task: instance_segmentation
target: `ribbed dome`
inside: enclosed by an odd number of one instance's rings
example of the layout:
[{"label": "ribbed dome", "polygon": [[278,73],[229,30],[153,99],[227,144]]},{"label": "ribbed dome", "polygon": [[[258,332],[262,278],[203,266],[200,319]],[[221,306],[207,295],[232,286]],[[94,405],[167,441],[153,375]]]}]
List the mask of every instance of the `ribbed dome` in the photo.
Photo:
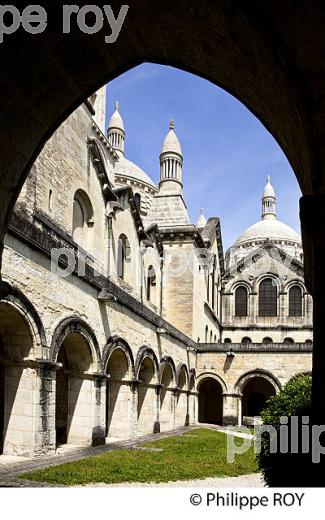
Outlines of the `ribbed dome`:
[{"label": "ribbed dome", "polygon": [[151,186],[152,187],[158,189],[154,182],[142,169],[132,162],[122,156],[117,162],[115,166],[115,174],[126,178],[130,178]]},{"label": "ribbed dome", "polygon": [[125,131],[124,123],[122,118],[119,112],[119,108],[118,103],[117,101],[115,105],[115,110],[111,117],[109,121],[108,129],[115,128]]},{"label": "ribbed dome", "polygon": [[238,238],[234,244],[234,247],[242,246],[251,242],[261,241],[268,239],[271,241],[285,241],[294,242],[301,245],[301,238],[290,226],[276,219],[265,219],[258,222],[246,229],[242,235]]},{"label": "ribbed dome", "polygon": [[171,119],[170,125],[170,129],[164,140],[161,151],[161,154],[171,152],[176,153],[182,156],[182,152],[180,143],[178,138],[175,132],[174,131],[174,124],[172,120]]}]

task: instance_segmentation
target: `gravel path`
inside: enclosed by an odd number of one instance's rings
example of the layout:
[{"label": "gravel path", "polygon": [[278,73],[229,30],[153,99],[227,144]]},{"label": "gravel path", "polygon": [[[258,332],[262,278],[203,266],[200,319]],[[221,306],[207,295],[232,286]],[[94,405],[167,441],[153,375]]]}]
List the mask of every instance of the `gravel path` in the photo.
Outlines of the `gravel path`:
[{"label": "gravel path", "polygon": [[98,484],[88,484],[87,487],[196,487],[194,488],[203,487],[218,487],[222,488],[229,487],[233,488],[248,487],[264,487],[261,474],[257,473],[258,474],[251,474],[235,477],[213,478],[209,478],[202,480],[181,481],[165,483],[133,483],[111,484],[100,483]]}]

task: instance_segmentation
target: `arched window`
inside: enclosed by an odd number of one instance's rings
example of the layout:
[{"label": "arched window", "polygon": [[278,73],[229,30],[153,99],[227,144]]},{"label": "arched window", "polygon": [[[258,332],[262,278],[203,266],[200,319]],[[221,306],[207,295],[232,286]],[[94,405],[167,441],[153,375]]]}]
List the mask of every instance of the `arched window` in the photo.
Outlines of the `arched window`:
[{"label": "arched window", "polygon": [[235,296],[235,316],[238,317],[242,317],[247,316],[248,312],[248,296],[247,289],[243,286],[241,286],[236,289]]},{"label": "arched window", "polygon": [[152,293],[152,288],[155,287],[156,287],[156,275],[154,267],[151,265],[150,265],[147,272],[147,288],[146,286],[147,292],[147,300],[150,301],[151,301]]},{"label": "arched window", "polygon": [[286,337],[284,340],[284,344],[294,344],[294,342],[293,338],[289,337]]},{"label": "arched window", "polygon": [[121,279],[125,279],[126,273],[126,262],[130,257],[130,247],[128,239],[127,239],[126,235],[122,234],[121,234],[118,240],[118,246],[117,269],[117,274]]},{"label": "arched window", "polygon": [[274,282],[271,278],[268,278],[263,280],[260,284],[259,289],[259,316],[264,317],[273,317],[277,316],[277,287]]},{"label": "arched window", "polygon": [[241,341],[242,344],[251,344],[252,342],[251,338],[249,337],[243,337]]},{"label": "arched window", "polygon": [[225,342],[227,344],[232,342],[230,338],[225,338],[224,340],[224,344]]},{"label": "arched window", "polygon": [[289,316],[302,316],[302,292],[301,288],[297,285],[290,287],[289,294]]},{"label": "arched window", "polygon": [[85,248],[90,245],[89,234],[89,229],[93,226],[94,222],[93,217],[93,210],[91,202],[87,194],[82,190],[77,190],[74,197],[73,206],[72,232],[72,236],[75,242]]},{"label": "arched window", "polygon": [[210,343],[212,343],[213,337],[213,333],[211,329],[210,334]]},{"label": "arched window", "polygon": [[310,345],[314,344],[312,343],[314,342],[310,339],[307,339],[305,342],[305,344]]},{"label": "arched window", "polygon": [[264,337],[262,341],[263,344],[268,345],[273,344],[273,342],[272,338],[268,337]]},{"label": "arched window", "polygon": [[138,193],[137,192],[134,196],[136,206],[139,211],[140,211],[141,207],[141,195]]},{"label": "arched window", "polygon": [[205,331],[205,343],[209,342],[208,341],[208,326],[206,326]]}]

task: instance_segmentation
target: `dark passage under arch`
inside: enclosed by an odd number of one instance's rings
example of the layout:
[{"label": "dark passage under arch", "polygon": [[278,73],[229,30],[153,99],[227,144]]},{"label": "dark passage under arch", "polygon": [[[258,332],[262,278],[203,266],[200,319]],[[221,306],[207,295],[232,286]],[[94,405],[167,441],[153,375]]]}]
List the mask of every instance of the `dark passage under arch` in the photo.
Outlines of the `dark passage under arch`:
[{"label": "dark passage under arch", "polygon": [[221,384],[213,378],[209,377],[201,382],[198,389],[199,394],[198,399],[198,412],[199,422],[203,423],[218,424],[222,424],[223,420],[223,392]]},{"label": "dark passage under arch", "polygon": [[242,401],[242,410],[243,420],[245,423],[245,417],[250,418],[260,416],[261,412],[265,407],[268,399],[276,393],[275,389],[271,382],[266,379],[262,377],[253,377],[248,380],[243,389],[242,394],[243,394]]}]

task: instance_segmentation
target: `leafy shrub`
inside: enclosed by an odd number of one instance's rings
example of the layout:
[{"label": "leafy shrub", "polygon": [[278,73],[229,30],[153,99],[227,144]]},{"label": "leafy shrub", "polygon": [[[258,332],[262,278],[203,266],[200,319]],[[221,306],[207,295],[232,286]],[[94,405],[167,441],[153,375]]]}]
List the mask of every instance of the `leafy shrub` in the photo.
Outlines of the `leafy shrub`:
[{"label": "leafy shrub", "polygon": [[[274,427],[276,431],[277,446],[278,448],[276,453],[271,453],[270,448],[271,444],[269,432],[263,432],[261,438],[261,450],[258,456],[259,467],[262,472],[267,485],[280,487],[285,486],[305,486],[312,485],[311,473],[314,469],[311,460],[310,454],[305,454],[301,452],[301,419],[304,415],[310,417],[311,411],[311,390],[312,380],[310,375],[298,375],[289,381],[278,394],[270,398],[265,409],[261,412],[261,417],[264,425],[270,425]],[[298,453],[290,453],[291,449],[290,441],[291,437],[290,422],[288,427],[289,453],[280,453],[280,418],[297,416],[299,425],[298,432]]]}]

